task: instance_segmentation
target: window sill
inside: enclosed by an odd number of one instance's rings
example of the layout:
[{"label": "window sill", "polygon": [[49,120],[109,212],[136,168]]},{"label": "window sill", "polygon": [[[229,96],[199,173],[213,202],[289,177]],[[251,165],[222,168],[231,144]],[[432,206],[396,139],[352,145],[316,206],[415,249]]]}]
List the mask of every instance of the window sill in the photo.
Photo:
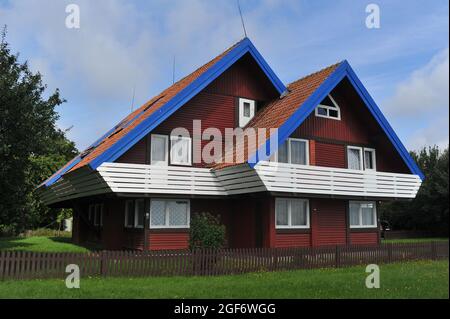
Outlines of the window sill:
[{"label": "window sill", "polygon": [[305,233],[310,233],[311,231],[311,229],[309,228],[277,228],[276,231],[277,234],[288,234]]},{"label": "window sill", "polygon": [[359,226],[355,227],[351,227],[349,228],[351,232],[369,232],[378,231],[378,226],[362,226]]},{"label": "window sill", "polygon": [[181,227],[177,228],[167,227],[165,228],[150,228],[149,231],[151,233],[162,233],[166,232],[177,233],[186,233],[190,231],[190,228],[188,227]]}]

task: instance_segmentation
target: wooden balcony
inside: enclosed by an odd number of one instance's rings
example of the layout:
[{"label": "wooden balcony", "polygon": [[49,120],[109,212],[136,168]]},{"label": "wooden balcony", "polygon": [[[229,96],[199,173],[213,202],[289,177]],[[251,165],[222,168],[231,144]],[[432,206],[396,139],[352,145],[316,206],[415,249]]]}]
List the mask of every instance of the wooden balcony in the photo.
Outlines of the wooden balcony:
[{"label": "wooden balcony", "polygon": [[343,196],[351,196],[381,198],[414,198],[419,190],[421,183],[421,179],[418,175],[356,170],[313,166],[289,164],[270,162],[259,162],[255,169],[267,190],[273,192],[284,192],[308,194]]},{"label": "wooden balcony", "polygon": [[140,164],[104,163],[97,169],[102,178],[113,192],[120,193],[136,193],[165,194],[214,195],[228,195],[210,169],[204,168],[198,168],[187,166],[156,166]]}]

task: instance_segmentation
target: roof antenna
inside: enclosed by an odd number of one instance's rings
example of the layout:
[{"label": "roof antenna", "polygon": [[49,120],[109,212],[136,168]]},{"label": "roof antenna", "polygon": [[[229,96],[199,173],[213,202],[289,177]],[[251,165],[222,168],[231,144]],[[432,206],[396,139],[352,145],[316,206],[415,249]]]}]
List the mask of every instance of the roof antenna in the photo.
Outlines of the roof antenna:
[{"label": "roof antenna", "polygon": [[240,1],[238,0],[237,0],[237,4],[240,16],[243,29],[245,37],[247,38],[247,34],[244,21],[240,5]]},{"label": "roof antenna", "polygon": [[133,86],[133,91],[131,105],[131,112],[133,112],[134,107],[135,93],[135,89],[136,85]]},{"label": "roof antenna", "polygon": [[175,80],[175,54],[173,57],[173,68],[172,72],[173,70],[172,75],[172,84],[174,84]]}]

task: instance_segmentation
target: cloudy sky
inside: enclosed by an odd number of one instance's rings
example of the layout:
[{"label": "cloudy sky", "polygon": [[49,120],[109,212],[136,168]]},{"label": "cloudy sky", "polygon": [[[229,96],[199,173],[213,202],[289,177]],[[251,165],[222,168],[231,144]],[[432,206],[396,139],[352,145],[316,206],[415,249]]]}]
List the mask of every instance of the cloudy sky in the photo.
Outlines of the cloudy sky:
[{"label": "cloudy sky", "polygon": [[[243,35],[235,0],[172,0],[132,1],[108,0],[84,1],[24,0],[18,1],[0,0],[0,25],[8,25],[8,41],[23,61],[27,60],[34,71],[42,73],[50,91],[59,88],[67,102],[59,107],[61,118],[57,124],[63,129],[71,128],[68,135],[82,150],[125,116],[131,109],[133,91],[135,87],[135,108],[171,84],[173,56],[176,56],[176,79],[180,78],[206,62],[240,39]],[[322,67],[344,59],[348,60],[409,150],[433,144],[448,146],[449,116],[449,9],[447,0],[419,1],[307,0],[240,0],[249,37],[278,75],[286,84]],[[374,2],[380,7],[380,29],[368,29],[365,24],[366,16],[365,7]],[[67,4],[77,4],[80,9],[80,29],[69,29],[64,25],[67,15],[65,11]]]}]

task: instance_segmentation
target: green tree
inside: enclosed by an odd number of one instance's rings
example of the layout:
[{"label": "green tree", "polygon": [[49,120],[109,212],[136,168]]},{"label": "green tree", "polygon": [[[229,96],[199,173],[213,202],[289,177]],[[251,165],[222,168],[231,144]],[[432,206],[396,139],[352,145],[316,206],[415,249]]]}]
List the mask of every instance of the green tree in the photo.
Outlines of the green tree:
[{"label": "green tree", "polygon": [[412,156],[425,175],[425,179],[415,199],[408,202],[389,202],[381,205],[381,218],[388,221],[394,229],[430,231],[439,234],[448,234],[449,220],[449,159],[448,146],[443,152],[436,146],[433,147],[424,148],[417,153],[411,152]]},{"label": "green tree", "polygon": [[58,118],[58,114],[54,108],[66,101],[60,97],[59,89],[46,97],[46,85],[42,83],[42,78],[40,72],[35,74],[30,71],[27,62],[20,63],[18,54],[12,54],[6,39],[6,26],[1,34],[0,51],[0,195],[0,229],[5,228],[18,232],[44,224],[57,217],[59,210],[46,209],[33,192],[36,187],[53,172],[76,154],[75,144],[67,139],[64,132],[57,128],[55,124]]}]

